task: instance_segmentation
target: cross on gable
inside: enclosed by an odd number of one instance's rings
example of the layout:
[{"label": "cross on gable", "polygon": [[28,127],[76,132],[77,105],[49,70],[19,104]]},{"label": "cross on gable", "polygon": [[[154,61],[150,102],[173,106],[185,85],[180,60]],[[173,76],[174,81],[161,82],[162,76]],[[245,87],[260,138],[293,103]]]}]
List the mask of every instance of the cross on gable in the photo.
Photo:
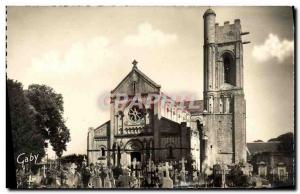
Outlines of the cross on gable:
[{"label": "cross on gable", "polygon": [[137,64],[138,62],[134,59],[132,63],[133,64],[133,68],[137,68]]}]

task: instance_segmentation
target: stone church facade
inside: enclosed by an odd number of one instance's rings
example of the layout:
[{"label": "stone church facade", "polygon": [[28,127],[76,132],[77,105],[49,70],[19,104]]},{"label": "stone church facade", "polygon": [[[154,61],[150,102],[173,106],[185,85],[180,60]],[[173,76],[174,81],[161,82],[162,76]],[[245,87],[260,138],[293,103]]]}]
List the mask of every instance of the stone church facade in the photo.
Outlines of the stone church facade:
[{"label": "stone church facade", "polygon": [[216,14],[213,10],[209,9],[203,14],[204,24],[204,90],[203,94],[204,100],[177,102],[163,93],[160,86],[140,71],[134,60],[132,69],[124,79],[111,91],[110,114],[110,120],[98,127],[88,129],[87,146],[88,163],[95,163],[99,162],[104,165],[123,166],[130,165],[134,158],[142,163],[146,163],[150,159],[155,162],[172,161],[179,161],[182,157],[194,164],[195,168],[203,172],[219,163],[232,164],[246,161],[246,104],[243,86],[243,44],[241,36],[247,33],[242,33],[240,20],[236,19],[232,25],[226,21],[222,27],[215,23]]}]

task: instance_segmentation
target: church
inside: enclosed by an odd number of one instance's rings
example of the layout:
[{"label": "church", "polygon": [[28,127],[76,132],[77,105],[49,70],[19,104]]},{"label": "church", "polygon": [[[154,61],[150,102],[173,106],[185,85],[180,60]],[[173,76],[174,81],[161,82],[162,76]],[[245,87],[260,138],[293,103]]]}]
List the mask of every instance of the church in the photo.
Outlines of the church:
[{"label": "church", "polygon": [[132,69],[122,81],[111,91],[110,102],[110,120],[96,128],[90,128],[87,137],[87,148],[88,164],[100,163],[113,166],[129,166],[134,159],[144,164],[151,160],[156,163],[168,161],[178,161],[184,158],[200,172],[206,172],[216,164],[225,164],[230,165],[246,161],[246,103],[244,95],[243,68],[243,45],[249,42],[242,42],[242,36],[249,32],[242,32],[240,19],[236,19],[231,23],[227,21],[222,26],[215,22],[216,14],[212,9],[207,9],[203,16],[204,24],[204,61],[203,100],[177,102],[163,93],[159,84],[152,80],[138,68],[137,63],[134,59]]}]

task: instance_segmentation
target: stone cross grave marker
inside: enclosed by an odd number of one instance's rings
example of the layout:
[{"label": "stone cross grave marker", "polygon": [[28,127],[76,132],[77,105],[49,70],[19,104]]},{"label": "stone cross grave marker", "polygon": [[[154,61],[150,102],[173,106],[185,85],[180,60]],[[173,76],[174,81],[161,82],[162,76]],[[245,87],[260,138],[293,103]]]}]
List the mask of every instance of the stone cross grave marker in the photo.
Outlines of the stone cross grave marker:
[{"label": "stone cross grave marker", "polygon": [[104,180],[104,185],[103,183],[104,187],[105,188],[112,188],[112,186],[111,179],[110,181],[108,170],[106,173],[106,176]]},{"label": "stone cross grave marker", "polygon": [[32,176],[33,175],[29,174],[28,181],[27,180],[28,185],[28,189],[29,187],[30,189],[33,182]]},{"label": "stone cross grave marker", "polygon": [[163,169],[166,173],[166,177],[170,177],[169,174],[169,170],[172,170],[172,165],[171,167],[167,161],[165,164],[166,165],[162,167]]},{"label": "stone cross grave marker", "polygon": [[187,159],[186,161],[183,156],[181,160],[179,163],[181,163],[182,167],[182,171],[185,171],[185,163],[187,163]]},{"label": "stone cross grave marker", "polygon": [[43,176],[46,177],[46,171],[47,169],[45,163],[42,168],[43,170]]},{"label": "stone cross grave marker", "polygon": [[173,181],[169,176],[169,170],[173,169],[172,168],[172,166],[169,166],[168,162],[166,162],[164,166],[162,168],[166,173],[166,177],[163,177],[162,180],[162,188],[173,188]]},{"label": "stone cross grave marker", "polygon": [[180,172],[181,176],[181,183],[185,184],[186,182],[186,174],[188,173],[185,169],[185,163],[187,163],[187,159],[186,161],[183,156],[181,160],[179,163],[181,163],[182,167]]},{"label": "stone cross grave marker", "polygon": [[226,186],[226,174],[229,174],[229,170],[226,164],[223,163],[220,165],[221,169],[222,183],[222,188],[225,188]]},{"label": "stone cross grave marker", "polygon": [[133,172],[132,173],[135,178],[137,175],[137,162],[136,158],[134,158],[132,164],[132,170]]},{"label": "stone cross grave marker", "polygon": [[179,183],[178,177],[179,175],[177,168],[174,173],[174,181],[175,185],[178,185]]},{"label": "stone cross grave marker", "polygon": [[161,164],[158,164],[156,168],[158,173],[159,178],[162,179],[164,176],[163,169]]},{"label": "stone cross grave marker", "polygon": [[198,174],[196,162],[193,162],[192,166],[193,168],[193,181],[196,182],[198,181]]},{"label": "stone cross grave marker", "polygon": [[148,185],[149,183],[150,185],[153,181],[152,178],[154,177],[152,177],[155,172],[156,167],[155,166],[154,162],[150,159],[149,158],[148,163],[146,167],[147,171],[147,177],[146,177]]},{"label": "stone cross grave marker", "polygon": [[150,162],[153,162],[149,159],[148,161],[147,168],[148,173],[152,171],[152,163]]}]

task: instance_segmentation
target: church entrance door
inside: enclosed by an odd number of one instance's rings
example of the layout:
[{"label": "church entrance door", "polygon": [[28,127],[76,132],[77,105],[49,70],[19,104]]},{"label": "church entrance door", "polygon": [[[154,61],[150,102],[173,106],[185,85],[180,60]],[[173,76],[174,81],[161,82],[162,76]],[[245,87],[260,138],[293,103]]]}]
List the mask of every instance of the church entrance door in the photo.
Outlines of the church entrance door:
[{"label": "church entrance door", "polygon": [[135,157],[136,161],[137,162],[143,162],[144,159],[143,158],[142,149],[143,151],[143,145],[141,141],[136,139],[131,139],[133,140],[128,141],[125,146],[125,150],[127,155],[127,161],[128,163],[132,163]]},{"label": "church entrance door", "polygon": [[131,157],[131,163],[135,157],[137,162],[138,161],[141,162],[141,153],[139,152],[134,151],[130,153]]}]

